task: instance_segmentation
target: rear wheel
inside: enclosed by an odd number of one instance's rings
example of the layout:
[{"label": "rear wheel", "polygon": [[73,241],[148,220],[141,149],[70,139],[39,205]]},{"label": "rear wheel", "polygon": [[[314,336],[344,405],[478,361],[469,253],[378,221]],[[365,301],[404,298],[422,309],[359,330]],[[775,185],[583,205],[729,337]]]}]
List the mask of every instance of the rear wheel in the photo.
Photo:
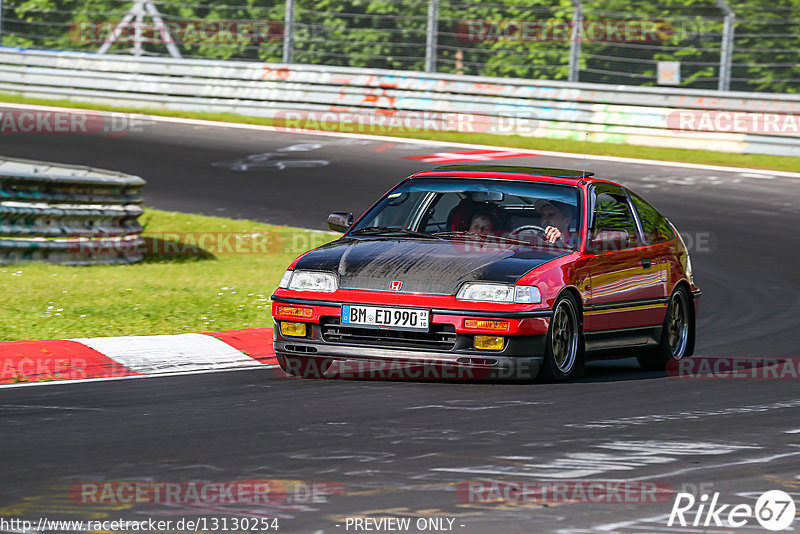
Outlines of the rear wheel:
[{"label": "rear wheel", "polygon": [[584,354],[581,327],[577,303],[572,295],[566,293],[559,297],[554,306],[546,341],[544,364],[542,370],[542,377],[547,380],[556,381],[561,381],[582,375],[584,366]]},{"label": "rear wheel", "polygon": [[684,288],[680,287],[671,296],[663,326],[659,345],[646,353],[638,356],[639,363],[642,369],[664,371],[670,361],[678,361],[687,355],[690,337],[691,319],[690,300]]}]

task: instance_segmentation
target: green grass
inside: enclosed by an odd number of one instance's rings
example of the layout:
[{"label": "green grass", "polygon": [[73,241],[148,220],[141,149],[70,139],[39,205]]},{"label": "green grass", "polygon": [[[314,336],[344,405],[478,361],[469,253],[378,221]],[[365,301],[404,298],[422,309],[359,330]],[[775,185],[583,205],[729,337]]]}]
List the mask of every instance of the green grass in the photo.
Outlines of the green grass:
[{"label": "green grass", "polygon": [[331,234],[265,224],[247,220],[235,220],[147,209],[141,220],[146,226],[145,234],[166,237],[164,233],[187,232],[206,234],[222,232],[265,232],[269,239],[266,253],[198,255],[192,256],[149,256],[144,262],[132,265],[75,267],[43,264],[0,265],[0,284],[3,294],[0,310],[0,340],[24,340],[127,335],[170,334],[272,326],[269,298],[286,267],[302,252],[335,238]]},{"label": "green grass", "polygon": [[[681,162],[754,168],[795,172],[800,172],[800,158],[792,157],[749,154],[723,153],[710,151],[661,148],[622,144],[602,143],[588,143],[588,153],[593,154]],[[475,133],[418,131],[414,132],[384,131],[386,132],[368,132],[377,135],[383,135],[450,142],[495,145],[516,148],[584,154],[584,142],[579,140],[538,138],[509,135],[499,135]],[[269,125],[277,124],[272,119],[244,116],[231,113],[217,113],[185,112],[151,108],[119,107],[67,100],[55,100],[32,98],[0,93],[0,101],[122,112],[135,113],[241,123]]]}]

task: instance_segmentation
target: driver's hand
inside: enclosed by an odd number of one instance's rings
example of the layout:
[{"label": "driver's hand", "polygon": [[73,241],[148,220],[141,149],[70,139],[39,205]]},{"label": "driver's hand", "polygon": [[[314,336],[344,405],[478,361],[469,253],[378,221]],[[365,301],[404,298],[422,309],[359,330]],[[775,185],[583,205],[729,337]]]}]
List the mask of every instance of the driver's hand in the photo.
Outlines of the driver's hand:
[{"label": "driver's hand", "polygon": [[552,226],[547,226],[545,229],[545,235],[550,243],[555,243],[562,235],[561,231],[557,228]]}]

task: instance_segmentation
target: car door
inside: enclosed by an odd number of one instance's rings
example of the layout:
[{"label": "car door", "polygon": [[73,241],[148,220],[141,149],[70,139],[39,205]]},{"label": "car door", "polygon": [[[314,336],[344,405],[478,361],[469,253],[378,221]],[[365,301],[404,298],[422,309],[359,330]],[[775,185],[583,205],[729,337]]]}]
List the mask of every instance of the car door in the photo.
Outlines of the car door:
[{"label": "car door", "polygon": [[646,245],[649,247],[649,256],[651,263],[651,269],[657,272],[662,282],[661,291],[661,296],[665,297],[669,296],[668,280],[670,279],[670,270],[672,265],[679,262],[674,253],[673,242],[677,236],[668,220],[655,208],[642,198],[631,191],[626,190],[629,199]]},{"label": "car door", "polygon": [[[652,266],[651,249],[644,241],[642,232],[627,194],[621,187],[611,184],[596,184],[590,193],[593,209],[587,243],[587,252],[594,255],[588,261],[590,286],[586,302],[585,317],[585,328],[588,348],[603,348],[621,345],[633,345],[644,344],[653,339],[652,327],[660,325],[665,307],[664,282],[660,272]],[[596,237],[609,234],[608,230],[623,231],[628,237],[613,245],[600,248],[589,248]]]}]

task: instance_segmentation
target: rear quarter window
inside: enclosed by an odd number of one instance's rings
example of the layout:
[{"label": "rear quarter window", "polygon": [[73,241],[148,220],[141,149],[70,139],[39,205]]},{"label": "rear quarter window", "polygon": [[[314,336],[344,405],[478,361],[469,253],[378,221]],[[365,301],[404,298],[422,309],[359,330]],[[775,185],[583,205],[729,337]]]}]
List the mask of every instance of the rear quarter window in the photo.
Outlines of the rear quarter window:
[{"label": "rear quarter window", "polygon": [[638,235],[634,219],[627,201],[621,190],[617,193],[605,192],[597,194],[595,205],[595,216],[593,237],[601,229],[612,229],[625,230],[628,234],[628,247],[632,247],[639,246],[638,239]]},{"label": "rear quarter window", "polygon": [[629,191],[629,196],[638,215],[644,234],[644,239],[646,244],[650,244],[659,243],[671,240],[675,238],[675,234],[668,220],[655,208],[636,194]]}]

